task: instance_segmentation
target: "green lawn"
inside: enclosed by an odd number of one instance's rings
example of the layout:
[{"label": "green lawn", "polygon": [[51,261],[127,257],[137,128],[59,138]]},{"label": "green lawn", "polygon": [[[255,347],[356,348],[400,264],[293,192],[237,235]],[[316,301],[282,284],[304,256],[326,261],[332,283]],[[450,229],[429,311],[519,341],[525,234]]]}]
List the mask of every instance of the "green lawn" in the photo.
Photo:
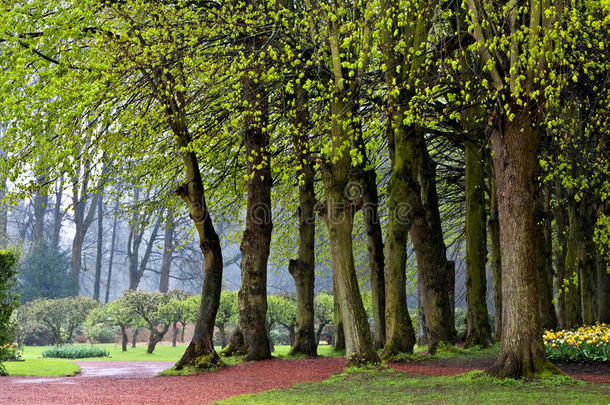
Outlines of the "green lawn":
[{"label": "green lawn", "polygon": [[45,377],[68,376],[72,376],[77,374],[80,372],[80,368],[77,364],[61,359],[54,359],[30,358],[22,362],[7,362],[3,363],[7,371],[9,376],[30,376]]},{"label": "green lawn", "polygon": [[411,377],[396,371],[386,369],[368,370],[349,370],[345,373],[336,375],[322,382],[301,384],[281,390],[273,390],[259,394],[241,395],[219,403],[224,404],[365,404],[415,403],[438,404],[491,404],[496,403],[521,404],[607,404],[610,398],[610,385],[589,384],[564,377],[559,377],[543,382],[528,382],[509,380],[500,380],[474,372],[452,377]]}]

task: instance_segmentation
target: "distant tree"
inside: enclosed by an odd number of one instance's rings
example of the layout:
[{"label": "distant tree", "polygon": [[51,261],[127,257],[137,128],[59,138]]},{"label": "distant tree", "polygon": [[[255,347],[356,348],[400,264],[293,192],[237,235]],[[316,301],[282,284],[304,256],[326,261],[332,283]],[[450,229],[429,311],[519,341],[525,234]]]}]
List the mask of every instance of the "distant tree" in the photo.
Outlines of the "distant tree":
[{"label": "distant tree", "polygon": [[[18,295],[16,293],[16,281],[18,254],[12,251],[2,250],[0,253],[0,340],[0,346],[4,344],[11,343],[14,338],[14,326],[11,320],[13,312],[19,305]],[[0,364],[0,375],[6,375],[4,367]]]},{"label": "distant tree", "polygon": [[134,315],[132,311],[128,307],[123,297],[120,298],[106,305],[106,310],[108,314],[111,318],[113,323],[119,327],[121,331],[122,337],[122,351],[127,351],[128,337],[126,332],[127,328],[131,325],[134,320]]},{"label": "distant tree", "polygon": [[182,336],[184,336],[185,325],[196,320],[199,303],[200,298],[198,299],[181,290],[175,289],[168,293],[171,297],[168,302],[164,303],[159,306],[159,314],[161,318],[169,320],[173,329],[172,342],[172,346],[175,347],[177,342],[177,338],[180,331],[182,331]]},{"label": "distant tree", "polygon": [[216,316],[215,325],[219,330],[221,346],[225,348],[227,344],[227,340],[225,328],[227,325],[235,322],[238,314],[237,292],[231,291],[222,291],[218,311]]},{"label": "distant tree", "polygon": [[60,345],[71,342],[74,332],[78,327],[83,325],[90,311],[99,306],[96,301],[89,298],[80,297],[74,297],[54,299],[37,299],[26,304],[24,308],[27,318],[31,321],[37,322],[45,328],[53,337],[53,344]]},{"label": "distant tree", "polygon": [[314,310],[315,316],[318,321],[317,338],[317,342],[319,345],[320,338],[324,328],[331,323],[332,323],[334,315],[334,297],[327,293],[319,293],[314,300]]},{"label": "distant tree", "polygon": [[20,271],[18,279],[21,293],[21,303],[24,304],[35,299],[44,298],[49,299],[66,297],[70,295],[70,276],[69,272],[70,264],[68,253],[50,245],[43,241],[34,246],[30,252],[25,256],[20,265]]},{"label": "distant tree", "polygon": [[157,345],[163,338],[168,331],[170,326],[172,325],[172,321],[167,313],[160,311],[171,299],[171,295],[158,292],[148,292],[142,291],[126,290],[122,296],[127,306],[132,313],[142,319],[150,333],[147,352],[152,353]]}]

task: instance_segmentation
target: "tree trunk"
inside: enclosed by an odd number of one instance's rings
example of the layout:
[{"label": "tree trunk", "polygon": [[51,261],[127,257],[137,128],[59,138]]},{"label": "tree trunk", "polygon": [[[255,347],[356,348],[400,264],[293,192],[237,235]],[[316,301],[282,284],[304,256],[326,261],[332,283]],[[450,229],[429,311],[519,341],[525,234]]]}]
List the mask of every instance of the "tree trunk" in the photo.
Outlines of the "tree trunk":
[{"label": "tree trunk", "polygon": [[234,337],[225,353],[229,355],[235,353],[246,354],[246,361],[253,361],[271,358],[269,337],[265,325],[267,306],[267,267],[272,231],[271,186],[272,188],[271,167],[271,159],[269,147],[269,134],[266,128],[268,121],[268,94],[262,85],[256,83],[246,74],[242,79],[242,94],[252,105],[250,110],[246,111],[244,119],[244,138],[246,155],[247,191],[247,203],[246,224],[241,245],[242,258],[241,263],[241,287],[238,294],[239,310],[239,320]]},{"label": "tree trunk", "polygon": [[164,247],[161,267],[160,274],[159,291],[165,293],[169,291],[169,278],[171,270],[171,266],[173,257],[173,235],[174,231],[173,214],[168,208],[167,221],[165,225],[164,238]]},{"label": "tree trunk", "polygon": [[597,314],[597,321],[608,324],[610,321],[610,275],[608,272],[608,261],[600,255],[597,262],[598,289]]},{"label": "tree trunk", "polygon": [[8,232],[7,228],[8,222],[8,204],[4,201],[3,201],[6,196],[7,190],[7,179],[4,175],[0,177],[0,249],[5,249],[8,245]]},{"label": "tree trunk", "polygon": [[220,342],[223,349],[226,347],[227,343],[226,333],[224,325],[221,325],[217,328],[219,328]]},{"label": "tree trunk", "polygon": [[564,295],[565,305],[565,320],[567,328],[573,328],[583,323],[582,316],[580,292],[581,278],[580,269],[590,264],[589,253],[587,250],[590,246],[588,242],[590,238],[586,223],[583,217],[584,213],[582,207],[578,207],[576,202],[570,199],[568,203],[568,213],[569,227],[565,260],[565,273],[564,278],[561,283],[562,289],[560,293]]},{"label": "tree trunk", "polygon": [[63,187],[64,178],[62,174],[57,183],[55,195],[55,200],[53,210],[53,228],[51,238],[51,246],[55,248],[59,246],[60,237],[64,212],[62,209]]},{"label": "tree trunk", "polygon": [[561,373],[561,371],[546,359],[542,336],[538,310],[535,245],[536,237],[536,227],[534,215],[535,197],[535,175],[538,128],[534,127],[528,111],[521,110],[516,106],[511,106],[511,111],[515,111],[516,115],[511,121],[506,117],[499,117],[501,128],[493,128],[490,141],[492,145],[495,179],[496,179],[502,256],[503,326],[500,352],[492,370],[502,377],[521,377],[532,378],[538,373],[546,372]]},{"label": "tree trunk", "polygon": [[294,129],[296,134],[292,137],[297,160],[301,166],[299,173],[299,206],[298,210],[299,224],[299,248],[298,259],[289,261],[288,269],[295,281],[297,302],[296,325],[295,338],[289,355],[301,354],[312,356],[317,356],[317,343],[314,332],[314,292],[315,270],[315,208],[314,169],[309,157],[309,142],[307,133],[308,125],[308,113],[304,90],[300,89],[295,98],[296,110],[294,120]]},{"label": "tree trunk", "polygon": [[34,244],[40,244],[44,239],[44,223],[48,200],[48,196],[42,188],[45,181],[44,175],[38,178],[39,187],[36,191],[33,202],[34,210],[34,216],[35,220],[34,225],[33,240]]},{"label": "tree trunk", "polygon": [[501,250],[498,205],[496,185],[493,172],[489,182],[490,194],[490,214],[488,223],[491,247],[490,258],[490,262],[494,301],[494,322],[495,337],[496,341],[501,340],[502,336],[503,312],[502,307],[502,273]]},{"label": "tree trunk", "polygon": [[562,186],[558,180],[556,190],[557,197],[560,202],[553,210],[553,215],[555,222],[556,228],[555,232],[556,236],[556,249],[554,249],[554,257],[556,273],[555,284],[555,289],[558,293],[557,298],[557,315],[559,328],[564,329],[568,328],[566,320],[566,301],[565,303],[566,294],[562,288],[566,273],[565,268],[566,262],[568,226],[569,222],[567,208],[561,203],[562,197]]},{"label": "tree trunk", "polygon": [[345,342],[345,335],[343,319],[339,302],[338,293],[336,285],[336,279],[333,274],[333,295],[334,299],[333,322],[333,347],[335,351],[342,351],[346,349]]},{"label": "tree trunk", "polygon": [[127,351],[128,337],[126,331],[126,325],[120,325],[121,333],[121,343],[122,351],[125,352]]},{"label": "tree trunk", "polygon": [[79,294],[80,288],[80,272],[82,265],[82,250],[86,231],[82,224],[76,223],[76,231],[74,235],[71,252],[70,271],[70,279],[71,285],[70,287],[71,295],[76,296]]},{"label": "tree trunk", "polygon": [[552,218],[549,211],[550,207],[550,191],[545,189],[539,189],[536,201],[535,211],[536,227],[537,227],[536,238],[538,298],[539,313],[542,330],[551,330],[557,328],[557,319],[553,299],[552,281],[553,277],[552,260],[552,245],[549,246],[551,236],[550,233],[550,225]]},{"label": "tree trunk", "polygon": [[175,323],[174,323],[172,327],[172,347],[176,347],[178,336],[180,332],[180,328],[177,327]]},{"label": "tree trunk", "polygon": [[465,348],[477,345],[484,347],[489,345],[490,335],[486,296],[487,289],[486,270],[487,250],[486,217],[483,166],[483,154],[480,146],[468,141],[465,146],[466,162],[465,182],[466,192],[466,223],[465,227],[466,239],[466,282],[467,294],[466,335]]},{"label": "tree trunk", "polygon": [[418,346],[422,347],[428,344],[426,333],[425,319],[425,315],[423,307],[423,297],[421,291],[421,286],[418,279],[417,300],[418,305],[417,308],[417,334],[416,332],[417,344]]},{"label": "tree trunk", "polygon": [[215,320],[219,305],[222,286],[223,262],[220,240],[215,230],[206,202],[198,161],[195,153],[186,149],[191,140],[186,128],[175,125],[173,129],[180,147],[186,173],[186,182],[175,191],[186,204],[200,239],[200,248],[204,257],[204,277],[199,310],[193,337],[185,352],[175,367],[179,370],[188,365],[194,365],[204,368],[214,366],[218,363],[220,359],[214,348],[213,339]]},{"label": "tree trunk", "polygon": [[133,331],[132,340],[132,348],[135,348],[136,346],[137,341],[137,337],[139,333],[139,328],[135,328]]},{"label": "tree trunk", "polygon": [[321,335],[326,324],[320,323],[318,326],[318,328],[316,334],[316,343],[318,346],[321,338]]},{"label": "tree trunk", "polygon": [[97,206],[97,238],[95,270],[94,283],[94,290],[93,299],[99,302],[100,298],[101,273],[103,253],[103,209],[104,205],[103,196],[103,188],[99,192],[99,198]]},{"label": "tree trunk", "polygon": [[118,216],[117,212],[118,210],[118,200],[115,205],[114,214],[112,233],[111,242],[110,254],[108,268],[106,286],[105,303],[107,304],[109,301],[109,296],[111,284],[112,276],[112,271],[115,245]]}]

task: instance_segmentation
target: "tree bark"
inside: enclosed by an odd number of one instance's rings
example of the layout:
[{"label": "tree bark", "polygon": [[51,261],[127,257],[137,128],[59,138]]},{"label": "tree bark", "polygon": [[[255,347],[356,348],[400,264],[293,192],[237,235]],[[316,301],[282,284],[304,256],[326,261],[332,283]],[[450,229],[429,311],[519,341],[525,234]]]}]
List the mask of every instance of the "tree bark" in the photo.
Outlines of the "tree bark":
[{"label": "tree bark", "polygon": [[550,191],[543,188],[538,190],[538,194],[536,199],[535,216],[537,229],[536,238],[538,298],[538,305],[542,330],[551,330],[557,328],[557,320],[555,308],[553,302],[553,297],[552,282],[553,278],[552,259],[552,245],[549,247],[550,237],[550,225],[552,218],[550,215]]},{"label": "tree bark", "polygon": [[496,185],[493,172],[489,180],[490,198],[490,213],[488,223],[491,247],[490,258],[490,262],[494,301],[494,328],[496,341],[501,340],[502,336],[503,313],[502,306],[502,270],[501,251],[498,205]]},{"label": "tree bark", "polygon": [[132,338],[132,348],[135,348],[136,346],[137,341],[137,337],[139,333],[139,328],[134,328]]},{"label": "tree bark", "polygon": [[336,280],[333,275],[333,295],[334,299],[333,320],[333,347],[335,351],[341,351],[346,350],[345,340],[345,336],[343,318],[341,313],[341,309],[339,303],[338,293],[336,285]]},{"label": "tree bark", "polygon": [[590,241],[589,229],[585,219],[584,207],[579,206],[572,198],[568,202],[568,213],[569,227],[565,263],[565,274],[561,284],[562,288],[561,294],[565,295],[565,320],[567,328],[573,328],[582,324],[581,291],[581,270],[582,268],[591,266],[591,259],[588,250],[590,247]]},{"label": "tree bark", "polygon": [[6,196],[7,190],[7,178],[3,174],[0,178],[0,249],[5,249],[8,245],[8,231],[7,227],[8,223],[8,204],[3,200]]},{"label": "tree bark", "polygon": [[162,326],[164,327],[163,328],[160,332],[157,328],[152,329],[148,329],[150,330],[149,341],[147,347],[147,353],[149,354],[153,353],[154,349],[155,349],[157,344],[161,341],[169,329],[170,325],[171,324],[166,324]]},{"label": "tree bark", "polygon": [[128,337],[126,331],[126,325],[120,325],[121,333],[121,343],[122,351],[125,352],[127,351],[128,339]]},{"label": "tree bark", "polygon": [[535,245],[536,235],[536,227],[534,215],[535,197],[536,150],[538,131],[531,119],[530,112],[511,104],[511,109],[515,115],[511,121],[506,117],[491,117],[488,122],[496,119],[500,121],[491,131],[491,142],[497,191],[502,261],[503,320],[502,339],[500,352],[492,370],[502,377],[533,377],[538,373],[549,371],[555,373],[562,372],[546,359],[538,310]]},{"label": "tree bark", "polygon": [[172,347],[176,347],[178,336],[180,332],[180,328],[177,327],[175,323],[172,326]]},{"label": "tree bark", "polygon": [[484,347],[489,346],[490,334],[486,297],[487,287],[486,272],[487,250],[486,216],[483,167],[481,146],[469,141],[465,144],[466,164],[465,180],[466,194],[466,223],[465,227],[466,239],[466,282],[467,294],[466,335],[465,348],[477,345]]},{"label": "tree bark", "polygon": [[171,266],[173,257],[173,242],[174,234],[173,213],[168,208],[167,215],[167,221],[165,225],[164,238],[164,247],[161,267],[160,274],[159,291],[165,293],[169,291],[169,278],[171,270]]},{"label": "tree bark", "polygon": [[569,220],[567,209],[563,200],[561,182],[558,180],[555,193],[559,202],[553,209],[553,216],[555,221],[556,231],[555,229],[557,247],[554,252],[554,257],[556,273],[555,284],[555,290],[558,292],[556,308],[559,328],[564,329],[568,328],[566,318],[566,294],[563,290],[562,286],[566,276],[565,265],[566,267],[567,240]]},{"label": "tree bark", "polygon": [[63,178],[63,174],[58,181],[56,188],[55,196],[55,200],[53,210],[53,228],[51,238],[51,246],[55,248],[59,246],[60,237],[62,225],[62,221],[64,216],[64,211],[62,210],[63,188],[64,176]]},{"label": "tree bark", "polygon": [[109,301],[109,297],[112,277],[112,273],[114,253],[115,247],[116,234],[118,218],[118,214],[117,213],[119,205],[118,200],[115,205],[111,242],[110,253],[108,268],[106,286],[105,303],[107,304]]},{"label": "tree bark", "polygon": [[45,190],[42,189],[44,184],[45,180],[44,176],[39,176],[38,181],[39,187],[36,191],[33,201],[34,211],[34,225],[33,240],[34,244],[40,244],[44,239],[44,225],[46,210],[47,210],[48,196]]},{"label": "tree bark", "polygon": [[219,328],[220,342],[223,349],[226,347],[227,343],[226,333],[224,325],[221,325],[217,328]]},{"label": "tree bark", "polygon": [[247,203],[246,224],[241,245],[242,258],[241,263],[241,287],[238,294],[239,312],[239,321],[230,345],[225,352],[228,356],[235,353],[246,354],[246,361],[253,361],[271,358],[269,337],[265,325],[267,306],[267,265],[270,248],[272,229],[271,189],[272,185],[271,172],[271,159],[269,147],[269,134],[267,130],[268,118],[268,95],[262,84],[256,84],[247,73],[242,79],[242,95],[251,105],[244,118],[244,138],[246,154],[247,192]]},{"label": "tree bark", "polygon": [[315,207],[314,170],[309,153],[308,124],[308,115],[305,92],[300,88],[295,97],[294,135],[293,140],[296,158],[301,168],[299,172],[299,206],[298,210],[299,226],[299,248],[298,259],[289,261],[288,270],[295,280],[297,301],[296,328],[294,340],[289,355],[301,354],[312,356],[317,356],[317,343],[314,328],[314,292],[315,270]]},{"label": "tree bark", "polygon": [[104,205],[103,194],[103,189],[100,189],[99,194],[99,198],[97,206],[97,234],[95,271],[94,282],[94,290],[93,299],[99,302],[100,298],[101,272],[103,255],[103,209]]}]

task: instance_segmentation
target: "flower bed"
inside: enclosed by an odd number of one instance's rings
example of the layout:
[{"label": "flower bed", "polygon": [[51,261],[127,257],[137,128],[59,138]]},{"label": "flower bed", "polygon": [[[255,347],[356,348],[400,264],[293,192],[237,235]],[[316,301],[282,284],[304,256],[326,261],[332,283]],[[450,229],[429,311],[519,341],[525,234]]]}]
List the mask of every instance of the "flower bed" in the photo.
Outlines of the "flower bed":
[{"label": "flower bed", "polygon": [[548,358],[553,361],[576,362],[584,362],[601,361],[606,362],[610,360],[610,325],[597,323],[596,325],[584,326],[574,330],[546,331],[544,335],[544,342]]},{"label": "flower bed", "polygon": [[22,361],[22,357],[23,353],[18,348],[17,344],[2,344],[0,347],[0,361]]},{"label": "flower bed", "polygon": [[95,357],[109,357],[109,352],[102,348],[94,346],[84,346],[60,346],[51,348],[46,350],[42,353],[42,357],[47,358],[66,358],[71,359]]}]

